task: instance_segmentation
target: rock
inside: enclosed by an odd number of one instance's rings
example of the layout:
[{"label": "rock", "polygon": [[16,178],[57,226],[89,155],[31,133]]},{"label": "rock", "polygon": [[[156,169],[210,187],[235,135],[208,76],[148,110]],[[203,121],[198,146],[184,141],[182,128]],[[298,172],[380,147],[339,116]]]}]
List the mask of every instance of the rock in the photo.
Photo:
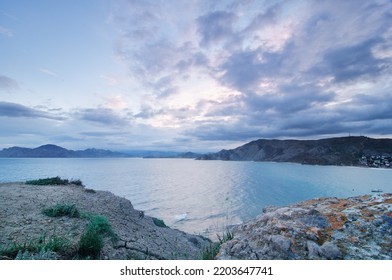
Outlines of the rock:
[{"label": "rock", "polygon": [[307,248],[309,253],[308,254],[308,258],[311,259],[319,259],[320,257],[320,246],[314,242],[312,241],[307,241]]},{"label": "rock", "polygon": [[337,245],[331,242],[327,241],[320,247],[319,253],[321,257],[330,260],[335,260],[340,259],[342,258],[342,254],[340,250],[337,246]]},{"label": "rock", "polygon": [[392,259],[392,216],[391,212],[392,206],[392,194],[377,194],[343,199],[333,198],[322,198],[306,201],[289,206],[281,207],[268,207],[263,210],[262,215],[248,222],[233,228],[232,232],[235,242],[231,241],[230,246],[222,245],[219,256],[225,256],[229,259],[251,259],[255,256],[259,259],[385,259]]},{"label": "rock", "polygon": [[288,252],[290,248],[291,244],[290,238],[289,240],[288,238],[278,235],[274,235],[270,237],[270,239],[274,244],[278,250],[280,250],[284,252]]}]

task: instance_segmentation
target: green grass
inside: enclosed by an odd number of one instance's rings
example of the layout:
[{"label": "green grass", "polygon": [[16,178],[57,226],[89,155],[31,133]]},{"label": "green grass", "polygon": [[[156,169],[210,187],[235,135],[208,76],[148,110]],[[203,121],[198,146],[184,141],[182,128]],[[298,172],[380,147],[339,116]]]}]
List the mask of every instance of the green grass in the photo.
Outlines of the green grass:
[{"label": "green grass", "polygon": [[217,255],[219,252],[221,245],[226,242],[233,239],[234,237],[233,233],[228,230],[220,237],[217,233],[217,235],[219,242],[215,242],[210,244],[210,246],[209,246],[203,250],[202,255],[202,259],[205,260],[214,260]]},{"label": "green grass", "polygon": [[168,227],[164,222],[163,220],[153,217],[152,220],[153,218],[153,222],[156,226],[161,227],[167,228]]},{"label": "green grass", "polygon": [[44,214],[47,216],[52,217],[56,217],[67,216],[73,218],[79,218],[80,216],[80,214],[75,204],[56,204],[55,206],[48,208],[43,209],[42,212]]},{"label": "green grass", "polygon": [[91,259],[95,259],[99,258],[101,251],[103,247],[103,237],[110,237],[113,242],[117,239],[117,235],[113,231],[111,226],[108,220],[105,216],[92,214],[90,213],[85,213],[84,217],[89,218],[90,222],[87,229],[81,237],[79,243],[79,247],[78,254],[83,258]]},{"label": "green grass", "polygon": [[7,246],[0,249],[0,256],[4,256],[9,258],[14,259],[19,255],[24,255],[24,256],[28,255],[32,258],[35,258],[32,256],[45,252],[55,252],[61,255],[65,255],[70,249],[70,244],[71,244],[69,240],[65,238],[54,235],[48,238],[44,236],[39,237],[39,238],[27,241],[23,243],[13,243]]},{"label": "green grass", "polygon": [[41,179],[33,180],[26,181],[25,183],[29,185],[67,185],[72,184],[80,186],[83,186],[83,184],[81,180],[77,179],[78,180],[73,180],[63,179],[58,176],[54,177],[46,178]]},{"label": "green grass", "polygon": [[94,259],[98,258],[103,247],[103,238],[98,232],[93,230],[94,229],[87,229],[87,231],[82,235],[80,240],[79,243],[79,248],[78,252],[82,257],[86,258],[90,258]]}]

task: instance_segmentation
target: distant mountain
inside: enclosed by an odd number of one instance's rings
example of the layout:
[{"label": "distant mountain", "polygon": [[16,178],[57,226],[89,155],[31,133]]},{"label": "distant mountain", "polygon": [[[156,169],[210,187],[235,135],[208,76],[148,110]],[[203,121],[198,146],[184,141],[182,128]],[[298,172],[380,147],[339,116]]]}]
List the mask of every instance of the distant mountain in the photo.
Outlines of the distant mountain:
[{"label": "distant mountain", "polygon": [[47,144],[36,148],[12,147],[4,149],[0,151],[0,158],[73,158],[95,158],[118,157],[132,157],[155,158],[196,158],[202,155],[190,152],[182,153],[170,151],[138,151],[116,152],[108,150],[98,149],[92,148],[84,150],[69,150],[59,146],[51,144]]},{"label": "distant mountain", "polygon": [[331,138],[316,140],[274,140],[262,139],[250,142],[242,146],[229,150],[222,150],[218,153],[206,154],[196,159],[202,160],[224,160],[247,161],[262,161],[285,162],[291,162],[307,164],[330,165],[359,165],[362,156],[392,156],[392,139],[374,139],[362,136],[360,137],[349,137]]},{"label": "distant mountain", "polygon": [[128,157],[128,155],[123,153],[113,152],[108,150],[94,149],[79,150],[75,151],[66,149],[62,147],[56,145],[48,144],[33,149],[29,148],[17,147],[6,148],[0,151],[0,157],[23,158],[83,158],[114,157]]},{"label": "distant mountain", "polygon": [[182,158],[195,159],[202,156],[202,154],[195,153],[191,152],[180,153],[176,152],[152,152],[147,155],[143,156],[143,158]]}]

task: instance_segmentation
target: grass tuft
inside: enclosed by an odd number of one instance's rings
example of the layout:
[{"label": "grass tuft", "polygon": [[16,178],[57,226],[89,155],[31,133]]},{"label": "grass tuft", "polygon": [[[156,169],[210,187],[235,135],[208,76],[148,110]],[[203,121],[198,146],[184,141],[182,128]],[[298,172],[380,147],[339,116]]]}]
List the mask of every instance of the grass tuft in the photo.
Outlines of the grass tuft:
[{"label": "grass tuft", "polygon": [[202,255],[202,259],[205,260],[214,260],[217,255],[219,252],[221,245],[226,242],[233,239],[234,237],[233,233],[228,230],[220,237],[217,233],[217,235],[219,242],[215,242],[211,244],[203,250]]},{"label": "grass tuft", "polygon": [[110,237],[114,243],[117,239],[117,235],[113,231],[111,226],[108,220],[105,216],[88,213],[84,216],[91,221],[90,222],[85,233],[81,237],[79,244],[79,255],[84,258],[91,259],[95,259],[99,258],[100,253],[103,247],[103,237]]},{"label": "grass tuft", "polygon": [[69,251],[71,242],[67,238],[59,237],[54,235],[48,238],[44,236],[39,237],[39,238],[27,241],[23,243],[13,243],[4,248],[0,248],[0,256],[15,259],[19,254],[19,258],[27,258],[29,255],[32,259],[36,255],[38,255],[44,252],[55,252],[61,254],[65,254]]},{"label": "grass tuft", "polygon": [[24,183],[31,185],[65,185],[69,184],[69,180],[65,179],[61,179],[59,176],[55,177],[40,179],[27,181]]},{"label": "grass tuft", "polygon": [[58,176],[54,177],[46,178],[41,179],[33,180],[26,181],[25,183],[29,185],[67,185],[72,184],[80,186],[83,186],[83,184],[81,180],[77,179],[78,180],[73,180],[63,179]]},{"label": "grass tuft", "polygon": [[164,222],[163,220],[153,217],[152,220],[153,218],[153,222],[156,226],[161,227],[167,228],[168,227]]},{"label": "grass tuft", "polygon": [[94,259],[98,258],[103,247],[103,237],[96,231],[90,228],[81,236],[81,238],[79,242],[79,248],[78,252],[80,256]]},{"label": "grass tuft", "polygon": [[43,209],[42,212],[44,214],[47,216],[52,217],[56,217],[67,216],[73,218],[79,218],[80,216],[80,214],[75,204],[56,204],[55,206],[48,208]]}]

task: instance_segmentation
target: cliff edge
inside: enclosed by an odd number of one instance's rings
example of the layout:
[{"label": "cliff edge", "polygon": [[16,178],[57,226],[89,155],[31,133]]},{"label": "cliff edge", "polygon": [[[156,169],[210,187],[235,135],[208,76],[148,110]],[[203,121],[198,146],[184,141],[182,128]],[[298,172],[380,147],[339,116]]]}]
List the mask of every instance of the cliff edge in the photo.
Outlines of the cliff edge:
[{"label": "cliff edge", "polygon": [[291,259],[353,259],[357,260],[364,259],[392,259],[392,194],[370,195],[344,199],[332,198],[323,198],[306,201],[286,207],[270,207],[265,209],[263,214],[253,220],[235,227],[232,232],[234,238],[221,246],[217,259],[280,259],[284,260]]},{"label": "cliff edge", "polygon": [[[27,185],[23,183],[6,183],[0,185],[0,259],[14,259],[17,252],[18,258],[43,259],[76,259],[80,258],[113,259],[200,259],[204,248],[211,243],[208,239],[166,227],[162,221],[148,216],[142,212],[135,210],[129,200],[114,195],[106,191],[96,191],[75,185],[55,185],[43,186]],[[43,212],[44,208],[56,211],[57,217],[46,216]],[[100,236],[102,236],[102,249],[98,252],[92,247],[100,243]],[[72,212],[64,212],[71,207]],[[84,250],[79,250],[83,243]]]}]

